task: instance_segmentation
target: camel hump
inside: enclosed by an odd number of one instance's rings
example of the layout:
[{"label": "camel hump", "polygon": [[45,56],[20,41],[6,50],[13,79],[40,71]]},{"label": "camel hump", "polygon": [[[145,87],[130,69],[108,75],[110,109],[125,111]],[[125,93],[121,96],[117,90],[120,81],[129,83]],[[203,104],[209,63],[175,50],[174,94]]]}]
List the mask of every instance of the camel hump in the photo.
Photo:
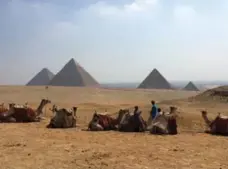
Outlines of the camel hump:
[{"label": "camel hump", "polygon": [[228,116],[227,116],[220,114],[219,113],[219,117],[222,119],[224,119],[228,120]]}]

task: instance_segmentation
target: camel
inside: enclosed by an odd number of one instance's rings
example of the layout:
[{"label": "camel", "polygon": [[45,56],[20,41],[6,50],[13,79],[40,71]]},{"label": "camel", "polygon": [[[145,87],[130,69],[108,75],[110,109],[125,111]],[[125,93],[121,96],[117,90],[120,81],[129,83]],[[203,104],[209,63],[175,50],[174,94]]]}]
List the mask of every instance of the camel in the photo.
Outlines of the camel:
[{"label": "camel", "polygon": [[122,132],[142,132],[146,131],[147,125],[145,121],[142,117],[141,115],[141,111],[140,110],[139,114],[131,115],[130,112],[124,114],[122,118],[118,127],[118,130]]},{"label": "camel", "polygon": [[118,129],[117,126],[120,122],[124,114],[128,113],[130,111],[127,109],[120,109],[118,113],[118,117],[116,118],[110,117],[112,116],[106,113],[97,113],[95,110],[95,114],[94,112],[93,117],[88,126],[87,132],[88,131],[103,131],[116,130]]},{"label": "camel", "polygon": [[51,101],[46,99],[42,99],[37,109],[35,109],[35,110],[29,107],[20,107],[14,105],[16,104],[13,103],[9,104],[9,110],[5,112],[0,114],[0,121],[5,122],[38,122],[40,121],[40,117],[39,116],[43,113],[43,109],[46,104],[51,103]]},{"label": "camel", "polygon": [[209,120],[207,116],[207,111],[201,111],[202,115],[203,118],[206,124],[209,128],[209,130],[204,131],[207,133],[222,135],[227,136],[228,136],[228,118],[227,116],[223,116],[219,113],[213,121]]},{"label": "camel", "polygon": [[159,114],[152,120],[152,124],[147,126],[149,127],[147,128],[150,132],[152,134],[171,135],[174,135],[178,133],[177,128],[176,118],[177,116],[176,112],[177,108],[172,106],[170,108],[170,112],[168,113],[163,113]]},{"label": "camel", "polygon": [[49,128],[75,128],[76,126],[76,117],[77,107],[73,107],[72,110],[72,111],[67,110],[64,108],[58,109],[56,105],[53,105],[52,112],[53,110],[54,116],[55,117],[52,117],[49,123],[46,127]]}]

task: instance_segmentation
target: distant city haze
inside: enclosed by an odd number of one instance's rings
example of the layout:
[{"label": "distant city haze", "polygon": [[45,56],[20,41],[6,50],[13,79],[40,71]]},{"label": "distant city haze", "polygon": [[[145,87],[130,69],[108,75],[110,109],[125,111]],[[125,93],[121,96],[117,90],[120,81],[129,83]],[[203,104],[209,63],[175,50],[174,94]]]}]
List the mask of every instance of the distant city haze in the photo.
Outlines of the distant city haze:
[{"label": "distant city haze", "polygon": [[184,81],[183,86],[192,81],[196,83],[200,81],[210,81],[210,84],[227,84],[228,78],[228,26],[227,22],[228,14],[228,0],[157,0],[85,0],[81,1],[71,0],[66,1],[58,0],[15,0],[11,1],[7,0],[0,0],[0,21],[1,25],[0,34],[0,84],[25,85],[39,72],[45,67],[55,74],[59,72],[72,57],[101,84],[108,83],[137,84],[141,83],[154,68],[158,69],[161,74],[171,83],[174,81]]}]

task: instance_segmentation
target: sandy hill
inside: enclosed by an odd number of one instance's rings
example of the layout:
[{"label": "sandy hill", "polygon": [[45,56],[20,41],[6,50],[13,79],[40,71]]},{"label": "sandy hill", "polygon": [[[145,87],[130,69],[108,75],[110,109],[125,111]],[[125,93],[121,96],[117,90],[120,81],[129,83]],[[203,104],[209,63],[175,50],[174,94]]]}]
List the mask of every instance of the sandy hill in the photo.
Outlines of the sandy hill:
[{"label": "sandy hill", "polygon": [[86,70],[82,67],[72,58],[54,77],[50,82],[49,85],[56,86],[99,86],[99,84]]},{"label": "sandy hill", "polygon": [[37,86],[48,85],[50,81],[54,76],[54,74],[49,70],[50,69],[44,68],[34,76],[27,84],[27,86]]},{"label": "sandy hill", "polygon": [[171,89],[171,85],[170,84],[159,71],[155,68],[156,69],[153,69],[151,73],[146,77],[138,87],[138,88],[155,89]]},{"label": "sandy hill", "polygon": [[224,102],[224,101],[227,102],[228,100],[228,86],[221,86],[219,87],[207,90],[202,93],[201,93],[194,97],[189,98],[194,101],[194,100],[197,101],[209,101]]}]

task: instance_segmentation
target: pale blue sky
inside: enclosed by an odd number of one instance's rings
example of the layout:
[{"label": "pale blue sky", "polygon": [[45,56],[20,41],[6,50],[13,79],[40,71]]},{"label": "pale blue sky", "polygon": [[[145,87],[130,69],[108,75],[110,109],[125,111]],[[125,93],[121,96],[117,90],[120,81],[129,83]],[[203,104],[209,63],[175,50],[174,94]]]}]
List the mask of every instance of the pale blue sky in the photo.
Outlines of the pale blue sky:
[{"label": "pale blue sky", "polygon": [[44,67],[48,67],[51,71],[55,73],[60,70],[69,59],[73,57],[93,76],[100,82],[141,82],[155,66],[168,80],[228,80],[228,0],[105,0],[101,1],[97,0],[7,0],[0,0],[0,55],[1,62],[0,70],[0,84],[24,84]]}]

